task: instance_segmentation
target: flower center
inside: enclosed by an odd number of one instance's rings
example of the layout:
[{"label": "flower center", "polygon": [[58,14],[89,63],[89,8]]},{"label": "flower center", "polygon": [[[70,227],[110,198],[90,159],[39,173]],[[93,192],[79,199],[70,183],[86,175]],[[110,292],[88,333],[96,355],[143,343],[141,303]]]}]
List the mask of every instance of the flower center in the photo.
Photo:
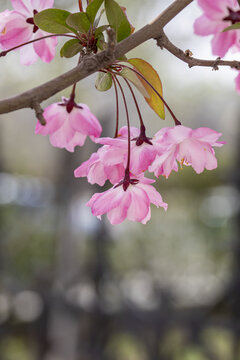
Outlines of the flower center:
[{"label": "flower center", "polygon": [[131,185],[135,185],[140,181],[137,179],[130,179],[129,169],[128,171],[127,168],[125,171],[125,175],[123,179],[124,180],[121,180],[118,184],[113,187],[115,188],[121,186],[123,186],[123,190],[126,191],[130,184]]},{"label": "flower center", "polygon": [[61,106],[65,106],[68,113],[72,113],[70,112],[72,111],[74,107],[79,109],[83,109],[83,107],[75,103],[74,98],[76,96],[72,95],[71,95],[69,99],[64,98],[63,103],[60,103],[57,105]]},{"label": "flower center", "polygon": [[153,145],[151,141],[150,142],[151,138],[147,137],[145,131],[145,126],[143,125],[141,125],[140,132],[139,136],[136,138],[135,138],[131,140],[136,141],[136,145],[139,146],[143,144],[144,142],[150,145]]},{"label": "flower center", "polygon": [[33,17],[30,17],[26,19],[26,21],[28,24],[32,24],[33,26],[33,33],[36,33],[37,32],[39,28],[34,22],[34,15],[38,13],[38,11],[34,9],[33,12]]},{"label": "flower center", "polygon": [[229,13],[228,16],[224,17],[223,20],[224,21],[231,21],[233,25],[234,24],[240,22],[240,10],[236,11],[234,11],[229,7],[227,8]]}]

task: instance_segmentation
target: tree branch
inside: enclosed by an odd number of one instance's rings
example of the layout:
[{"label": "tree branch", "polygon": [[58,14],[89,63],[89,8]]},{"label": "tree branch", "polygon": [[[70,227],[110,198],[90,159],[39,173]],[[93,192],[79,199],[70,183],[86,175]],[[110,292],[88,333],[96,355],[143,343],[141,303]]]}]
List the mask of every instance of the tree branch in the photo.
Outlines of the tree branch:
[{"label": "tree branch", "polygon": [[221,60],[221,58],[218,58],[214,60],[206,60],[195,58],[191,56],[191,52],[189,50],[183,51],[174,45],[168,38],[162,30],[160,36],[156,37],[157,43],[157,45],[162,49],[164,48],[181,60],[188,64],[189,68],[196,66],[210,67],[214,70],[218,70],[218,66],[227,66],[240,70],[240,61],[232,60],[234,61]]},{"label": "tree branch", "polygon": [[11,112],[23,108],[31,108],[34,102],[38,104],[54,95],[60,91],[98,71],[114,62],[114,60],[121,57],[131,50],[135,48],[139,45],[150,39],[157,38],[161,33],[164,26],[194,0],[175,0],[172,4],[159,15],[156,19],[116,45],[114,51],[113,49],[100,52],[96,55],[86,56],[78,66],[62,75],[41,85],[14,97],[0,101],[0,114]]}]

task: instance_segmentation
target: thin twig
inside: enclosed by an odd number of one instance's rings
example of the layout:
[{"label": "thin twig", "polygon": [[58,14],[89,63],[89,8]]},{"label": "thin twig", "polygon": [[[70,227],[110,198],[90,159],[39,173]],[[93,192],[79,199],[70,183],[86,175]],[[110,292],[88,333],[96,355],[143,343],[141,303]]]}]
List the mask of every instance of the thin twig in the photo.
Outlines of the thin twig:
[{"label": "thin twig", "polygon": [[43,126],[46,125],[46,121],[43,115],[44,110],[42,108],[39,102],[35,100],[36,101],[33,101],[31,108],[32,108],[36,111],[35,112],[36,117]]},{"label": "thin twig", "polygon": [[221,58],[218,58],[214,60],[205,60],[192,57],[191,54],[190,50],[183,51],[177,47],[171,42],[163,31],[161,31],[161,35],[156,38],[157,44],[160,48],[164,48],[181,60],[188,64],[189,68],[196,66],[209,67],[210,67],[214,70],[218,70],[219,65],[220,66],[226,66],[240,70],[240,61],[238,61],[232,60],[234,61],[221,60]]}]

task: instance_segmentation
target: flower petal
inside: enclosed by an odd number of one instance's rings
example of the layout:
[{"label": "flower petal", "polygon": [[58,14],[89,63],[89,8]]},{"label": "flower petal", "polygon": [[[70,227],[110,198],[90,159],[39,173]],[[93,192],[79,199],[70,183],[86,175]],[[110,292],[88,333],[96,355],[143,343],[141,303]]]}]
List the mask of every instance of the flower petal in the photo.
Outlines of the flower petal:
[{"label": "flower petal", "polygon": [[62,126],[68,115],[65,108],[56,103],[49,105],[45,110],[44,109],[43,115],[46,120],[46,124],[45,126],[41,125],[39,121],[38,122],[35,129],[35,133],[45,135],[50,134],[56,131]]},{"label": "flower petal", "polygon": [[[35,42],[33,45],[34,49],[36,53],[41,59],[43,61],[47,63],[51,62],[55,56],[55,50],[57,43],[57,37],[51,37]],[[49,34],[40,30],[38,30],[35,36],[35,39],[48,35],[50,35]]]},{"label": "flower petal", "polygon": [[131,195],[129,192],[125,192],[124,196],[123,196],[119,206],[118,206],[107,213],[107,216],[111,224],[119,224],[123,222],[126,219],[131,199]]},{"label": "flower petal", "polygon": [[234,44],[236,40],[236,31],[228,31],[226,32],[222,32],[215,34],[211,42],[212,44],[212,50],[213,54],[221,57],[225,57],[224,56],[232,45],[234,45]]},{"label": "flower petal", "polygon": [[83,108],[81,109],[77,108],[73,108],[69,116],[70,123],[73,129],[82,133],[86,135],[92,135],[96,137],[99,137],[101,133],[102,129],[97,119],[91,112],[87,106],[83,104],[77,104]]},{"label": "flower petal", "polygon": [[140,188],[136,185],[130,185],[128,189],[126,190],[131,192],[131,202],[129,208],[128,207],[127,217],[129,220],[134,221],[141,222],[147,215],[149,210],[150,202],[148,197],[145,191]]},{"label": "flower petal", "polygon": [[48,8],[52,8],[54,3],[54,0],[31,0],[32,6],[32,8],[37,10],[40,11],[41,11]]},{"label": "flower petal", "polygon": [[[219,27],[219,23],[208,18],[207,16],[203,15],[197,19],[196,20],[194,24],[194,31],[197,35],[206,36],[212,34],[216,34],[214,33],[218,32]],[[227,25],[226,26],[227,28]]]},{"label": "flower petal", "polygon": [[[73,137],[75,133],[73,129],[69,126],[68,120],[66,118],[66,120],[63,124],[58,130],[51,134],[50,135],[50,141],[52,145],[57,147],[62,148],[66,147],[67,149],[68,144]],[[72,151],[74,150],[70,150],[68,151]]]},{"label": "flower petal", "polygon": [[95,201],[91,203],[91,198],[89,203],[87,203],[87,206],[91,206],[93,215],[98,216],[98,215],[102,215],[108,212],[117,207],[118,207],[121,202],[125,192],[121,186],[120,186],[116,188],[112,188],[102,193],[100,193],[98,197],[96,197]]},{"label": "flower petal", "polygon": [[30,40],[32,37],[32,25],[26,23],[26,19],[20,14],[15,11],[11,11],[4,15],[6,16],[0,18],[4,23],[5,24],[0,27],[4,27],[4,31],[1,31],[0,36],[0,43],[3,49],[8,49],[19,45]]},{"label": "flower petal", "polygon": [[33,63],[37,61],[38,57],[34,50],[33,45],[34,44],[29,44],[21,48],[20,49],[20,60],[21,64],[28,66],[32,65]]},{"label": "flower petal", "polygon": [[168,206],[168,204],[164,202],[163,203],[162,197],[160,194],[153,186],[145,184],[139,183],[139,185],[138,186],[142,188],[146,193],[151,203],[152,203],[158,207],[163,207],[165,211],[167,210]]},{"label": "flower petal", "polygon": [[29,0],[11,0],[12,5],[15,10],[21,13],[27,17],[33,16],[33,9]]},{"label": "flower petal", "polygon": [[235,79],[235,83],[237,92],[240,94],[240,72],[238,72],[238,74],[236,78]]}]

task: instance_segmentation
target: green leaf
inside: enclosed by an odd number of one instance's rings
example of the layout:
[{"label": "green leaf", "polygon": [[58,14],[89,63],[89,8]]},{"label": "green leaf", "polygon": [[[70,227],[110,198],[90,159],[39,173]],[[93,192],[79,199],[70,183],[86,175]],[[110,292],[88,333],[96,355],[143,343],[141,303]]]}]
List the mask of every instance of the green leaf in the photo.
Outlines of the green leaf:
[{"label": "green leaf", "polygon": [[[162,84],[157,72],[156,71],[149,63],[141,59],[137,58],[132,58],[134,59],[129,59],[128,62],[129,63],[134,66],[135,69],[144,76],[149,83],[156,89],[161,96],[162,96]],[[145,99],[148,104],[155,112],[160,118],[165,119],[165,116],[164,105],[162,101],[152,88],[138,75],[137,75],[139,79],[142,83],[148,93],[150,97],[145,97]]]},{"label": "green leaf", "polygon": [[74,56],[82,50],[82,45],[80,44],[78,39],[72,39],[68,41],[67,41],[63,46],[60,51],[60,55],[61,57],[70,58]]},{"label": "green leaf", "polygon": [[77,12],[79,13],[70,14],[66,20],[67,25],[68,25],[76,30],[81,32],[84,33],[88,32],[89,29],[91,24],[86,13],[82,12]]},{"label": "green leaf", "polygon": [[101,35],[98,36],[97,44],[97,48],[99,48],[101,50],[106,50],[108,46],[107,47],[107,43],[104,41],[104,37],[102,33]]},{"label": "green leaf", "polygon": [[119,42],[127,37],[131,34],[131,27],[128,20],[120,6],[113,0],[105,0],[105,6],[107,18],[111,27],[116,31],[116,36],[117,42]]},{"label": "green leaf", "polygon": [[96,81],[95,86],[97,90],[101,91],[105,91],[109,90],[112,86],[112,75],[109,73],[107,73],[99,72]]},{"label": "green leaf", "polygon": [[75,30],[68,26],[66,22],[66,20],[71,13],[67,11],[59,9],[46,9],[34,15],[34,22],[40,29],[50,33],[57,34],[59,34],[73,32],[75,33]]},{"label": "green leaf", "polygon": [[87,15],[91,23],[93,24],[97,13],[104,0],[92,0],[87,7],[86,10]]},{"label": "green leaf", "polygon": [[225,32],[231,30],[240,29],[240,22],[238,22],[224,29],[223,32]]},{"label": "green leaf", "polygon": [[99,27],[94,31],[96,32],[94,32],[96,39],[100,34],[104,33],[102,32],[106,30],[110,27],[107,25],[103,25]]}]

